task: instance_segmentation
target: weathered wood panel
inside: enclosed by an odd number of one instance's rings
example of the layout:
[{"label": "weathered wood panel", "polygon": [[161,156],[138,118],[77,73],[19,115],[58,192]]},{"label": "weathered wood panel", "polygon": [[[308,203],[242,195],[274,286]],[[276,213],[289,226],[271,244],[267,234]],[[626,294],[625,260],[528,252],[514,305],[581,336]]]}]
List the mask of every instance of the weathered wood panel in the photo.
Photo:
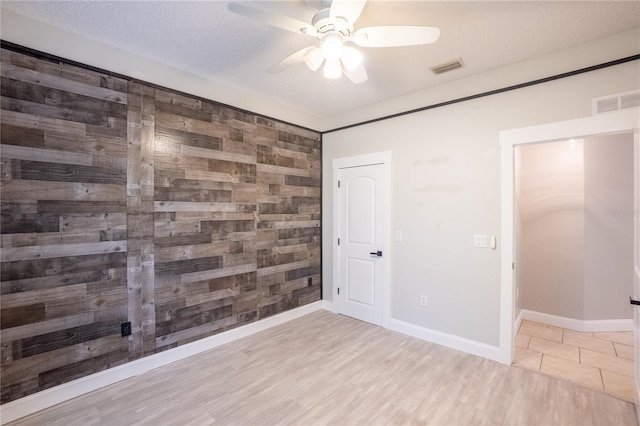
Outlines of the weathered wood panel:
[{"label": "weathered wood panel", "polygon": [[[320,136],[313,132],[209,102],[93,71],[2,49],[0,73],[0,168],[0,295],[2,403],[87,375],[309,303],[320,298]],[[131,321],[132,335],[120,336],[120,324]]]},{"label": "weathered wood panel", "polygon": [[280,123],[265,120],[257,127],[256,136],[260,141],[258,154],[257,181],[262,190],[258,195],[258,228],[262,230],[258,238],[257,246],[263,266],[258,272],[258,288],[259,292],[258,315],[264,317],[319,299],[320,269],[320,165],[321,147],[315,134]]},{"label": "weathered wood panel", "polygon": [[0,152],[3,170],[0,198],[2,215],[1,232],[1,289],[0,316],[2,347],[6,348],[0,366],[2,377],[2,402],[6,402],[78,377],[108,368],[117,358],[121,363],[130,359],[128,352],[121,352],[127,338],[120,337],[120,323],[127,321],[127,283],[123,276],[127,249],[126,228],[126,138],[116,135],[126,127],[127,95],[124,80],[3,50],[2,59]]}]

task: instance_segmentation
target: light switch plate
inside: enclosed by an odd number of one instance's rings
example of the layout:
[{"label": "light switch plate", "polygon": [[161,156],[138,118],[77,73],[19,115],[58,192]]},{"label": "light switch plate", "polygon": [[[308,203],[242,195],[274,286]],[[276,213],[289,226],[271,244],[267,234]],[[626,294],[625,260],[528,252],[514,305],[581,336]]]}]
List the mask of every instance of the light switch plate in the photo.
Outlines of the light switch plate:
[{"label": "light switch plate", "polygon": [[395,241],[403,241],[403,231],[401,230],[396,230],[395,233]]},{"label": "light switch plate", "polygon": [[485,248],[488,246],[488,242],[487,235],[474,235],[474,247],[479,248]]}]

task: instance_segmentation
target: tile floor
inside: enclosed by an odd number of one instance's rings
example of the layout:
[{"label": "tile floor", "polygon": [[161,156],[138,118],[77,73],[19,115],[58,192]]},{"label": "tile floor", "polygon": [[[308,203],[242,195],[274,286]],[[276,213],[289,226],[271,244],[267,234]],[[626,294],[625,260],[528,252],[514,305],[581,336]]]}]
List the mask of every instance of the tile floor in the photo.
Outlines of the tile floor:
[{"label": "tile floor", "polygon": [[634,363],[633,332],[602,332],[584,333],[524,320],[521,325],[515,340],[514,366],[536,370],[549,375],[570,380],[600,390],[624,400],[634,403]]}]

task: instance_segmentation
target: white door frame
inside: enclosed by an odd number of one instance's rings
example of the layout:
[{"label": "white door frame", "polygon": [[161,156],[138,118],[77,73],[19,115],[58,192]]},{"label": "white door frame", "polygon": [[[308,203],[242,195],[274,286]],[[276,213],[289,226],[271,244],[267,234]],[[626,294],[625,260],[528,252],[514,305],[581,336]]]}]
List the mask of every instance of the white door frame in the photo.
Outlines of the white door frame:
[{"label": "white door frame", "polygon": [[[639,268],[640,260],[640,217],[637,216],[640,214],[640,129],[636,129],[634,133],[634,273],[633,292],[632,296],[637,299],[640,295],[639,293],[640,287],[640,272]],[[634,380],[636,395],[636,402],[640,401],[640,335],[639,324],[640,320],[638,306],[634,306],[634,353],[635,375]],[[637,417],[640,418],[640,404],[635,403]]]},{"label": "white door frame", "polygon": [[[386,236],[382,251],[387,254],[380,259],[383,263],[384,272],[383,281],[383,328],[389,328],[391,300],[391,291],[390,287],[391,279],[391,216],[392,212],[391,205],[392,196],[391,191],[391,173],[392,151],[379,152],[348,157],[337,158],[332,161],[333,173],[333,239],[331,243],[334,247],[333,254],[333,270],[332,297],[337,297],[337,290],[339,282],[339,250],[337,243],[340,233],[340,220],[338,182],[339,173],[340,169],[380,164],[384,165],[385,178],[382,183],[384,192],[388,193],[389,199],[382,232]],[[335,311],[339,313],[339,299],[334,305]]]},{"label": "white door frame", "polygon": [[583,118],[522,128],[501,131],[499,137],[501,148],[501,234],[502,242],[501,259],[500,322],[499,357],[502,364],[511,365],[513,358],[513,342],[514,310],[515,306],[514,295],[512,262],[515,262],[514,249],[514,148],[519,145],[571,139],[603,134],[633,132],[640,128],[640,111],[635,108],[629,110],[609,113]]}]

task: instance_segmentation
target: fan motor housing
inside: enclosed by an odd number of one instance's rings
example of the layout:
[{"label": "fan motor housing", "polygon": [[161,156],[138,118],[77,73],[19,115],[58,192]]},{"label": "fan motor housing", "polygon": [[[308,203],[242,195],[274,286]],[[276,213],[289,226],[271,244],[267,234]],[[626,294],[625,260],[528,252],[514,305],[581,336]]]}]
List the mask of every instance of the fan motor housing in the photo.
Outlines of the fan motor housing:
[{"label": "fan motor housing", "polygon": [[339,17],[332,19],[330,16],[330,8],[322,9],[313,17],[312,24],[318,32],[318,38],[320,39],[324,38],[328,34],[339,34],[345,37],[349,37],[353,32],[353,26],[348,23],[345,19]]}]

